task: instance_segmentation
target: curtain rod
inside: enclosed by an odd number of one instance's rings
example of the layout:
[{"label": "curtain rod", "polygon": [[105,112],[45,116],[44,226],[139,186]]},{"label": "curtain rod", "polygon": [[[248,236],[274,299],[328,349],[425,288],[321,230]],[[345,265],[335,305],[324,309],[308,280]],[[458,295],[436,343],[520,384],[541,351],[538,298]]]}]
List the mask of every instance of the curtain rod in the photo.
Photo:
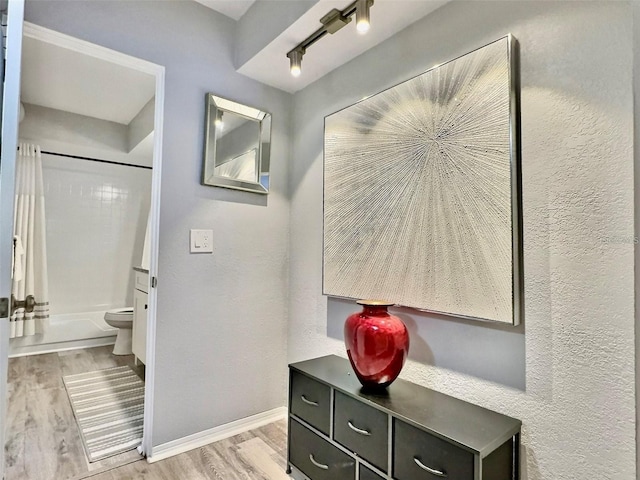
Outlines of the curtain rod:
[{"label": "curtain rod", "polygon": [[[96,162],[116,165],[147,169],[152,169],[152,167],[141,165],[131,164],[93,158],[53,152],[41,150],[41,154],[44,154],[69,158],[86,160]],[[17,150],[20,150],[19,146]]]}]

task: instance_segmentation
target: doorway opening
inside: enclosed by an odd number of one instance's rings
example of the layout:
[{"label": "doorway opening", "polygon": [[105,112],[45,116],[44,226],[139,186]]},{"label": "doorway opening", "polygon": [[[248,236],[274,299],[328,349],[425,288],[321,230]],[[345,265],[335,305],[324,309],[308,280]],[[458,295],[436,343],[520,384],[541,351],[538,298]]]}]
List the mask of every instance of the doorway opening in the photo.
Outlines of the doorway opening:
[{"label": "doorway opening", "polygon": [[[164,67],[24,22],[22,56],[21,103],[16,192],[16,227],[14,235],[14,260],[20,263],[22,282],[28,284],[29,275],[38,277],[34,307],[20,307],[11,318],[5,453],[5,478],[58,479],[77,478],[141,458],[150,449],[154,360],[161,155],[164,94]],[[44,206],[31,225],[29,195],[37,197],[35,204]],[[43,226],[39,249],[29,252],[37,225]],[[15,286],[17,297],[26,295],[32,286]]]}]

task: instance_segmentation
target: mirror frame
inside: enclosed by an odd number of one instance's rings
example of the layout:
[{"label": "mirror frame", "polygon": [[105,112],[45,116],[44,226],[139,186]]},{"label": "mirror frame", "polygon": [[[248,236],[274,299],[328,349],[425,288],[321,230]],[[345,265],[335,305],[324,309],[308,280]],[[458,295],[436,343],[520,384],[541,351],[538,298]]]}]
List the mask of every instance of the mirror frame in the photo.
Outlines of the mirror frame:
[{"label": "mirror frame", "polygon": [[[206,120],[205,125],[205,141],[201,185],[221,187],[263,194],[269,194],[269,177],[271,130],[271,114],[218,96],[212,93],[207,93],[205,99]],[[216,151],[218,131],[214,121],[218,110],[222,112],[228,112],[258,123],[259,127],[258,143],[257,147],[258,181],[254,182],[216,175],[210,172],[216,167]],[[208,164],[208,159],[211,152],[213,152],[213,169]],[[266,185],[259,180],[266,176],[267,180]]]}]

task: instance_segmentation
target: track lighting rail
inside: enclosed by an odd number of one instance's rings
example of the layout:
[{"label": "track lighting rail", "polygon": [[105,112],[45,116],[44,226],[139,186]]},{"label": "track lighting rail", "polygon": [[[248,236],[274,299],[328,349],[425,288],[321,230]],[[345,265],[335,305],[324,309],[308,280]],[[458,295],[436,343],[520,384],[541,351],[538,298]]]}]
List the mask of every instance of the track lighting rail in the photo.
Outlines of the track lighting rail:
[{"label": "track lighting rail", "polygon": [[356,0],[342,10],[333,9],[320,19],[322,26],[285,55],[290,59],[290,66],[292,75],[299,76],[301,72],[301,64],[302,58],[308,48],[315,43],[328,34],[334,34],[346,25],[351,22],[351,18],[355,13],[357,17],[358,31],[365,34],[369,27],[369,9],[373,4],[375,0]]}]

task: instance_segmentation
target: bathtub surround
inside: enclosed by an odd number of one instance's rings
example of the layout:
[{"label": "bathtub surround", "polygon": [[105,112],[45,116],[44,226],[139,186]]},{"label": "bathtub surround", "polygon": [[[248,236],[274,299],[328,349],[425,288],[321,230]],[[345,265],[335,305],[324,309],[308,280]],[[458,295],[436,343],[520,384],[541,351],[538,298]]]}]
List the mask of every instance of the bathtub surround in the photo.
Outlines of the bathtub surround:
[{"label": "bathtub surround", "polygon": [[41,153],[45,155],[49,155],[57,157],[62,157],[70,159],[82,160],[106,164],[126,166],[130,167],[148,169],[152,169],[152,167],[130,163],[102,159],[76,155],[54,152],[42,150]]},{"label": "bathtub surround", "polygon": [[151,170],[99,163],[69,158],[44,155],[43,160],[46,199],[48,208],[47,231],[49,246],[49,272],[51,284],[50,292],[52,314],[62,314],[101,311],[132,305],[132,298],[134,274],[132,268],[139,265],[141,261],[150,202]]},{"label": "bathtub surround", "polygon": [[10,338],[30,336],[45,333],[49,322],[49,281],[47,265],[47,240],[45,226],[45,202],[43,182],[43,172],[40,146],[26,143],[20,143],[16,166],[14,236],[12,290],[12,295],[18,307],[10,318]]}]

